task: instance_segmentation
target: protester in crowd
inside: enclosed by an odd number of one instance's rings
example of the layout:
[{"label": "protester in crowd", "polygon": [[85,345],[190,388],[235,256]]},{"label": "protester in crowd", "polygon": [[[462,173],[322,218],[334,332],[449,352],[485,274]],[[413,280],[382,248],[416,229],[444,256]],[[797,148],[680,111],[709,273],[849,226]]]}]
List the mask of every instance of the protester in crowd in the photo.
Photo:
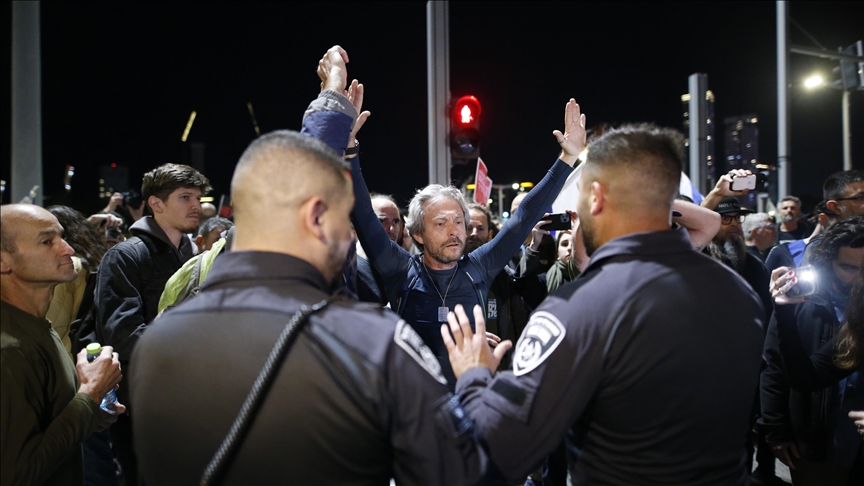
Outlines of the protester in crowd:
[{"label": "protester in crowd", "polygon": [[[531,276],[545,273],[555,264],[557,252],[555,238],[548,232],[537,233],[533,231],[526,238],[521,246],[508,263],[508,267],[518,276],[527,275]],[[510,215],[514,215],[530,192],[519,192],[511,202]],[[537,304],[530,306],[534,309]]]},{"label": "protester in crowd", "polygon": [[[489,345],[495,345],[502,339],[513,341],[519,337],[528,321],[530,309],[536,307],[547,295],[542,281],[538,275],[528,275],[518,276],[509,266],[505,266],[494,278],[487,294],[484,308],[487,332],[493,334]],[[469,207],[470,218],[464,253],[469,254],[493,239],[490,210],[485,206],[473,203]],[[509,366],[511,355],[507,354],[499,366],[503,369]]]},{"label": "protester in crowd", "polygon": [[864,170],[853,169],[836,173],[830,176],[823,185],[823,197],[829,210],[836,214],[839,221],[855,215],[864,215]]},{"label": "protester in crowd", "polygon": [[761,262],[764,263],[770,252],[775,245],[777,240],[777,229],[771,216],[766,213],[754,213],[745,216],[745,220],[741,224],[747,251]]},{"label": "protester in crowd", "polygon": [[0,205],[0,352],[0,448],[0,484],[84,484],[81,442],[93,432],[108,427],[126,408],[118,402],[110,414],[99,407],[102,399],[122,378],[118,356],[110,346],[103,347],[100,356],[88,363],[86,350],[77,355],[77,368],[46,316],[56,285],[74,280],[77,274],[71,260],[74,250],[63,239],[63,227],[51,213],[34,205]]},{"label": "protester in crowd", "polygon": [[[73,249],[75,253],[72,258],[77,276],[74,280],[57,285],[54,290],[54,294],[46,316],[61,339],[70,356],[74,356],[71,340],[70,327],[73,321],[88,311],[93,301],[93,285],[90,289],[90,295],[86,295],[88,285],[91,281],[91,274],[95,273],[107,249],[104,229],[102,233],[79,212],[67,206],[52,206],[46,209],[56,217],[64,230],[63,238]],[[82,302],[85,306],[82,312]]]},{"label": "protester in crowd", "polygon": [[203,202],[201,205],[200,219],[199,223],[199,227],[207,221],[212,218],[217,217],[217,213],[218,209],[213,203],[209,202]]},{"label": "protester in crowd", "polygon": [[[837,222],[853,216],[864,216],[864,170],[851,170],[838,172],[829,176],[823,184],[823,196],[826,208],[835,215]],[[810,260],[811,251],[825,234],[813,234],[805,249],[803,258],[805,262]]]},{"label": "protester in crowd", "polygon": [[[856,281],[850,293],[849,304],[844,314],[846,321],[835,336],[816,351],[808,354],[799,331],[794,319],[777,319],[776,331],[777,347],[784,363],[785,376],[792,388],[801,391],[815,391],[834,384],[854,371],[864,371],[864,300],[864,264],[862,264]],[[807,297],[790,297],[786,294],[795,284],[795,269],[782,267],[775,270],[772,276],[772,294],[775,298],[778,311],[788,312],[794,305],[806,301]],[[850,243],[851,248],[864,247],[864,236]],[[864,433],[860,427],[858,433]],[[773,328],[768,333],[775,332]]]},{"label": "protester in crowd", "polygon": [[[196,249],[186,234],[196,232],[200,210],[200,197],[211,189],[207,178],[188,165],[165,164],[145,174],[141,192],[152,215],[141,218],[130,229],[134,237],[113,247],[106,253],[98,272],[95,300],[96,310],[96,337],[101,343],[111,345],[120,353],[127,376],[131,376],[128,363],[137,341],[157,315],[158,303],[167,281],[183,264],[195,254]],[[111,429],[115,452],[123,470],[124,481],[131,486],[137,484],[137,468],[133,445],[131,415],[123,415]],[[132,384],[130,379],[129,385],[118,390],[119,400],[128,402],[129,390]]]},{"label": "protester in crowd", "polygon": [[780,242],[800,240],[810,236],[814,229],[801,215],[801,202],[799,198],[791,195],[787,195],[781,199],[778,208],[780,221],[776,227],[776,240]]},{"label": "protester in crowd", "polygon": [[231,227],[224,232],[224,236],[212,244],[210,248],[186,261],[181,268],[170,277],[166,283],[158,304],[158,316],[170,308],[175,307],[190,298],[198,295],[203,284],[207,278],[214,262],[221,255],[231,250],[233,240],[234,226],[233,221]]},{"label": "protester in crowd", "polygon": [[493,354],[485,344],[481,313],[475,308],[476,336],[460,306],[440,330],[458,379],[457,391],[489,444],[492,461],[508,481],[516,481],[567,435],[571,484],[602,483],[631,484],[744,484],[747,477],[745,444],[760,365],[763,314],[757,294],[727,268],[695,252],[685,231],[669,231],[673,197],[677,194],[682,164],[682,137],[674,131],[639,124],[610,131],[591,143],[579,185],[578,216],[590,262],[578,279],[552,295],[535,311],[515,350],[513,371],[493,373],[507,344],[499,344]]},{"label": "protester in crowd", "polygon": [[[392,477],[399,484],[475,484],[481,481],[487,460],[457,399],[448,394],[434,358],[411,327],[391,313],[335,297],[330,293],[353,243],[349,217],[353,204],[351,182],[339,157],[348,142],[348,132],[359,111],[344,95],[347,56],[341,48],[333,47],[322,62],[329,74],[318,98],[310,106],[303,127],[316,126],[330,134],[325,143],[293,132],[277,131],[258,138],[242,155],[231,184],[236,220],[234,250],[218,259],[200,295],[161,317],[141,339],[133,357],[132,381],[136,439],[145,480],[150,484],[197,483],[230,428],[268,355],[296,311],[319,309],[297,323],[296,338],[289,341],[284,360],[276,361],[272,386],[263,395],[237,453],[214,478],[230,484],[387,484]],[[302,182],[286,190],[283,181],[289,177]],[[244,322],[242,340],[236,332],[238,322]],[[344,111],[329,110],[336,99]],[[219,381],[208,378],[219,369]]]},{"label": "protester in crowd", "polygon": [[[376,303],[382,307],[388,305],[383,279],[370,263],[367,255],[359,241],[356,243],[357,259],[357,296],[360,301]],[[381,194],[371,194],[371,200],[373,209],[382,227],[391,241],[398,241],[402,231],[402,222],[398,206],[392,196]]]},{"label": "protester in crowd", "polygon": [[556,240],[558,249],[558,255],[555,264],[547,271],[546,278],[547,289],[550,294],[563,284],[574,280],[580,273],[578,266],[579,261],[574,256],[573,248],[576,244],[574,240],[572,231],[562,231],[557,234]]},{"label": "protester in crowd", "polygon": [[211,217],[199,226],[197,235],[195,238],[195,242],[198,249],[198,253],[202,253],[211,248],[214,243],[220,239],[222,234],[234,226],[232,221],[222,217]]},{"label": "protester in crowd", "polygon": [[779,244],[772,249],[765,261],[766,270],[770,273],[780,267],[794,267],[801,266],[805,253],[807,247],[814,239],[818,240],[825,231],[838,221],[835,214],[828,209],[824,201],[818,204],[814,210],[816,217],[816,226],[811,236],[803,239]]},{"label": "protester in crowd", "polygon": [[[845,310],[849,308],[851,291],[864,263],[864,217],[856,216],[837,223],[826,232],[821,240],[813,246],[809,269],[794,269],[791,276],[796,288],[815,283],[815,292],[794,307],[779,304],[770,325],[764,353],[767,366],[761,377],[762,426],[777,457],[790,467],[793,483],[807,485],[847,484],[852,470],[864,467],[859,456],[861,441],[857,436],[855,424],[846,417],[850,410],[864,410],[864,380],[861,373],[855,372],[827,388],[811,392],[792,390],[790,384],[801,365],[783,358],[780,348],[778,328],[785,328],[787,341],[797,341],[807,355],[818,351],[825,341],[837,333],[845,319]],[[860,484],[864,477],[860,472],[852,484]],[[859,467],[852,468],[857,459]]]},{"label": "protester in crowd", "polygon": [[735,197],[726,197],[714,209],[721,217],[721,226],[717,234],[705,250],[711,257],[727,265],[742,277],[760,297],[764,311],[764,323],[769,321],[773,307],[769,289],[770,277],[764,265],[759,259],[747,251],[741,228],[741,224],[749,210],[742,207]]},{"label": "protester in crowd", "polygon": [[136,222],[145,216],[146,201],[139,192],[135,190],[131,190],[124,193],[116,192],[112,194],[107,205],[101,212],[104,213],[114,214],[122,218],[126,227],[130,227]]},{"label": "protester in crowd", "polygon": [[565,134],[554,131],[562,148],[561,154],[545,178],[530,192],[502,230],[493,240],[463,257],[467,225],[470,215],[462,193],[457,188],[434,184],[419,190],[409,205],[411,236],[424,250],[414,258],[389,239],[375,216],[357,157],[351,159],[355,195],[357,199],[352,218],[358,237],[373,265],[383,278],[391,307],[414,327],[438,358],[451,387],[454,382],[446,352],[438,332],[439,323],[446,321],[447,312],[457,304],[485,306],[485,295],[494,278],[516,252],[557,195],[585,144],[584,117],[573,99],[566,105]]}]

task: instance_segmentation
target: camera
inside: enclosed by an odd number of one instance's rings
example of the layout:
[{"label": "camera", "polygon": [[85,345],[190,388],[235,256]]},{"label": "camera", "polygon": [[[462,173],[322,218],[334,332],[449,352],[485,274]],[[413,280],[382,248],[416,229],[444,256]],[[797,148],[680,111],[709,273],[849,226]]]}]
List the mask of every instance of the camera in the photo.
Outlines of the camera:
[{"label": "camera", "polygon": [[764,191],[767,180],[767,176],[762,173],[757,173],[742,177],[734,177],[729,188],[733,191],[741,191],[748,188],[751,191]]},{"label": "camera", "polygon": [[803,267],[793,269],[794,277],[797,278],[797,283],[790,288],[785,294],[789,297],[799,297],[812,295],[818,292],[818,274],[816,270],[813,266],[808,265]]},{"label": "camera", "polygon": [[123,198],[123,202],[124,206],[132,208],[136,210],[140,208],[143,202],[143,197],[138,191],[132,190],[121,192]]},{"label": "camera", "polygon": [[572,223],[569,214],[565,213],[555,213],[544,217],[542,220],[550,220],[550,222],[538,228],[545,231],[556,230],[568,230],[572,229]]}]

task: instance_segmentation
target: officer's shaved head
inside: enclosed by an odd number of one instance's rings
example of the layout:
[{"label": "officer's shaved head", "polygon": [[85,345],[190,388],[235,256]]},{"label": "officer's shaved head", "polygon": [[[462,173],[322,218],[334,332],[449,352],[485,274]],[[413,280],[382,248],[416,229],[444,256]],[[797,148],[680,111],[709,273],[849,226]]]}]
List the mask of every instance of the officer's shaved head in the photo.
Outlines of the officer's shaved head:
[{"label": "officer's shaved head", "polygon": [[590,144],[587,158],[590,163],[585,166],[582,176],[609,184],[610,190],[619,194],[620,200],[636,209],[640,207],[663,208],[662,211],[669,212],[672,202],[678,191],[683,162],[683,138],[677,131],[648,124],[624,125],[609,131]]},{"label": "officer's shaved head", "polygon": [[671,205],[678,190],[683,161],[683,139],[678,132],[646,124],[624,126],[608,131],[589,145],[588,154],[579,183],[578,213],[581,222],[583,239],[588,255],[610,239],[638,232],[668,230],[671,219]]},{"label": "officer's shaved head", "polygon": [[337,201],[350,196],[352,192],[349,179],[346,174],[347,166],[331,149],[318,140],[292,131],[282,130],[263,135],[254,141],[243,154],[235,170],[231,185],[232,199],[235,217],[238,224],[245,219],[260,221],[270,220],[283,210],[296,208],[313,196],[319,196],[325,201]]},{"label": "officer's shaved head", "polygon": [[354,203],[352,188],[345,163],[329,148],[318,140],[290,131],[277,131],[258,138],[246,150],[238,163],[232,181],[232,197],[235,221],[235,233],[232,249],[240,251],[262,251],[284,253],[304,260],[316,267],[329,283],[334,281],[343,267],[348,249],[353,243],[350,220],[350,213]]}]

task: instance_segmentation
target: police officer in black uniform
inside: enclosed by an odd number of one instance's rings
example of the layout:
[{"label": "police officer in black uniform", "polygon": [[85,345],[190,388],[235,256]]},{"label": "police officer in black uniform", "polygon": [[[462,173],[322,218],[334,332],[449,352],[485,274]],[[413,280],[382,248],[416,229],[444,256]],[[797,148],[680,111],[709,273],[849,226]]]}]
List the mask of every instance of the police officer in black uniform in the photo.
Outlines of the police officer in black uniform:
[{"label": "police officer in black uniform", "polygon": [[579,185],[578,213],[590,262],[581,277],[553,293],[532,316],[514,351],[512,371],[493,373],[506,345],[501,342],[492,353],[483,339],[482,312],[475,311],[477,335],[472,333],[463,309],[448,318],[454,339],[442,325],[442,331],[458,381],[456,388],[462,402],[489,443],[490,458],[507,480],[516,481],[529,471],[566,436],[571,484],[745,484],[747,480],[745,443],[759,374],[763,319],[761,301],[748,285],[729,269],[694,250],[685,230],[670,229],[671,204],[676,194],[682,166],[680,134],[645,125],[617,128],[591,143]]},{"label": "police officer in black uniform", "polygon": [[[295,132],[281,131],[259,137],[243,154],[231,182],[236,224],[233,250],[217,259],[199,295],[159,317],[134,352],[136,383],[131,391],[136,413],[136,444],[143,476],[149,484],[196,484],[231,426],[277,338],[298,309],[328,299],[353,241],[349,218],[354,199],[343,161],[326,146],[346,148],[348,130],[340,130],[341,139],[320,141]],[[221,478],[228,484],[350,484],[387,485],[392,477],[400,484],[474,484],[481,480],[487,461],[475,438],[473,424],[447,389],[438,362],[413,329],[391,312],[345,300],[337,300],[310,317],[291,346],[247,433]],[[358,114],[352,105],[350,113],[315,109],[344,94],[347,56],[337,45],[324,56],[330,79],[304,122],[351,127]]]}]

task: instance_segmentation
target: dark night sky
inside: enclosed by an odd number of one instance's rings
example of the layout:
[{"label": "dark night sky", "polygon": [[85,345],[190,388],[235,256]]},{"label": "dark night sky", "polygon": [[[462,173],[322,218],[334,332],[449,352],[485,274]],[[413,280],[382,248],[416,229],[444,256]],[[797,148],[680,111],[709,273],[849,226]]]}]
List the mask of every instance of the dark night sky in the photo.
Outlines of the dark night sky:
[{"label": "dark night sky", "polygon": [[[42,47],[44,178],[47,194],[60,192],[64,163],[76,166],[72,204],[81,207],[96,198],[97,166],[113,162],[129,166],[135,186],[141,174],[162,163],[182,161],[181,134],[191,110],[199,112],[189,140],[206,144],[206,172],[219,194],[227,192],[236,159],[255,135],[245,105],[253,103],[261,130],[299,129],[303,109],[317,93],[316,62],[330,45],[341,44],[350,53],[349,76],[366,84],[366,106],[373,114],[361,133],[364,172],[372,190],[395,194],[402,203],[427,182],[426,47],[425,2],[132,3],[42,2]],[[581,104],[590,124],[649,121],[681,128],[681,94],[687,91],[687,75],[704,71],[714,94],[719,129],[725,116],[752,113],[759,115],[761,160],[770,163],[776,159],[775,2],[488,2],[451,2],[451,94],[474,94],[483,102],[483,156],[496,183],[540,179],[559,150],[550,132],[561,127],[564,103],[572,96]],[[832,62],[793,54],[791,58],[791,129],[794,193],[819,199],[822,179],[842,168],[840,92],[829,90],[807,94],[798,86],[805,75],[817,70],[830,74]],[[864,2],[822,2],[791,2],[789,14],[829,50],[848,45],[864,36]],[[853,160],[859,169],[864,159],[864,92],[852,95]],[[791,44],[814,46],[810,39],[790,25]],[[9,148],[2,153],[1,178],[9,180]],[[9,147],[9,116],[3,120],[4,146]],[[3,21],[9,26],[11,6],[4,4]],[[9,65],[9,35],[4,38],[5,63]],[[721,142],[715,156],[724,156]]]}]

